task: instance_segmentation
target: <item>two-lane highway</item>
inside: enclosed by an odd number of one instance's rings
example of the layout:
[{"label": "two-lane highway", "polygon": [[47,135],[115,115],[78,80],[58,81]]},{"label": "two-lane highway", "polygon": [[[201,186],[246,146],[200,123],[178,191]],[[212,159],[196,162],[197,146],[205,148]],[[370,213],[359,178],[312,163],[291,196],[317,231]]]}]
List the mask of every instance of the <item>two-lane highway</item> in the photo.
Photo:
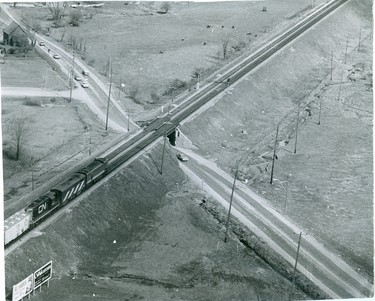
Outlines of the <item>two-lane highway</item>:
[{"label": "two-lane highway", "polygon": [[[330,297],[335,298],[367,297],[372,296],[373,285],[325,246],[318,242],[311,234],[303,235],[298,264],[298,269]],[[298,234],[302,230],[278,212],[264,199],[242,183],[237,182],[233,200],[233,214],[256,235],[261,238],[287,261],[294,266]],[[215,165],[189,150],[178,149],[190,158],[188,163],[181,164],[181,168],[200,186],[203,180],[205,190],[225,207],[229,207],[229,202],[233,182],[233,178]]]}]

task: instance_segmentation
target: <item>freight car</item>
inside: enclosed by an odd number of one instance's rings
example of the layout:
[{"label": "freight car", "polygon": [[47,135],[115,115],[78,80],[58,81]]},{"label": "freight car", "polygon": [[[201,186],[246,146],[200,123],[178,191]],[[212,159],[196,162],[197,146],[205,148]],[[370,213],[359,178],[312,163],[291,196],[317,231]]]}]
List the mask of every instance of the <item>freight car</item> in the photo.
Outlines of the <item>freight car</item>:
[{"label": "freight car", "polygon": [[39,222],[50,215],[61,207],[65,205],[89,187],[104,177],[107,173],[108,160],[103,158],[98,158],[79,171],[70,176],[65,180],[58,184],[48,192],[31,203],[25,208],[15,213],[4,221],[4,240],[5,246],[29,230]]}]

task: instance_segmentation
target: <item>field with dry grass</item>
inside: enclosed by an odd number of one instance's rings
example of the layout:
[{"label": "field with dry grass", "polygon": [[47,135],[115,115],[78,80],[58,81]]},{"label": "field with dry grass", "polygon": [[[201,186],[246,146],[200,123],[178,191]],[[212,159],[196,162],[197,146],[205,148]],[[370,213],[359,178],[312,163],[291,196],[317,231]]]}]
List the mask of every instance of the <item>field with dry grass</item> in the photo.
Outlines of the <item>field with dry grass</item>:
[{"label": "field with dry grass", "polygon": [[[209,109],[181,128],[205,156],[215,160],[223,169],[232,170],[238,158],[243,162],[240,179],[248,179],[250,185],[282,211],[287,200],[285,214],[345,258],[364,275],[372,279],[373,234],[372,223],[372,81],[371,14],[368,1],[353,1],[322,22],[271,60],[228,91]],[[56,272],[50,288],[37,295],[38,300],[91,300],[95,297],[102,300],[231,300],[287,300],[285,287],[291,284],[247,248],[234,239],[222,245],[222,225],[199,206],[202,196],[180,171],[173,150],[167,149],[165,176],[161,177],[154,164],[160,161],[160,145],[96,189],[81,197],[63,216],[6,258],[6,284],[9,292],[12,285],[48,260],[53,260]],[[295,21],[312,1],[268,1],[266,13],[262,13],[263,2],[215,3],[185,3],[173,4],[168,14],[157,14],[158,4],[108,3],[89,19],[84,19],[78,28],[68,27],[65,39],[73,32],[87,40],[86,58],[100,72],[105,73],[106,60],[113,55],[115,82],[125,81],[127,97],[122,99],[125,104],[136,109],[135,116],[139,117],[164,103],[170,96],[156,100],[151,97],[152,91],[161,96],[173,80],[190,81],[192,72],[197,68],[210,69],[227,62],[220,57],[222,39],[229,35],[233,46],[243,40],[247,47],[233,54],[232,58],[259,43],[271,33],[282,28],[290,21]],[[63,105],[43,107],[26,105],[22,99],[3,102],[4,117],[12,121],[19,108],[32,112],[37,135],[25,145],[42,157],[53,149],[60,149],[62,157],[73,152],[72,145],[82,146],[80,158],[86,157],[88,138],[84,123],[95,127],[95,118],[82,108]],[[269,185],[268,161],[278,120],[283,120],[274,185]],[[301,101],[301,119],[305,119],[300,129],[297,155],[292,154],[296,108]],[[340,99],[337,99],[346,38],[350,47]],[[320,94],[323,99],[321,126],[316,125],[318,104],[315,94]],[[328,81],[330,49],[334,49],[334,79]],[[365,40],[358,56],[355,48],[360,27]],[[17,62],[20,68],[9,73],[8,83],[17,78],[17,71],[29,68]],[[60,40],[64,29],[51,29],[51,37]],[[43,72],[39,71],[39,79],[27,82],[44,87]],[[128,97],[134,86],[140,91],[135,102]],[[303,300],[311,297],[296,288],[295,296]],[[40,16],[45,26],[50,26],[45,9]],[[96,144],[101,146],[103,133],[98,130]],[[46,139],[53,147],[46,150]],[[30,168],[24,176],[30,180]],[[288,178],[288,195],[284,189]],[[247,32],[253,33],[249,43]],[[52,154],[45,164],[54,160]]]}]

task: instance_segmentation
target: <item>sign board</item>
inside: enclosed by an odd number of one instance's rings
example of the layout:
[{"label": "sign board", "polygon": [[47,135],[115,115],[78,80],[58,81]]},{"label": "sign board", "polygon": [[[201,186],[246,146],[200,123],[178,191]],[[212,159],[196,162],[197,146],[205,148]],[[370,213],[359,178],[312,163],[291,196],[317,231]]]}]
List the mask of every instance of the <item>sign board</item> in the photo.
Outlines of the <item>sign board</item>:
[{"label": "sign board", "polygon": [[31,293],[33,289],[33,273],[26,278],[17,284],[13,286],[12,299],[12,301],[18,301],[23,299],[23,298]]},{"label": "sign board", "polygon": [[36,271],[34,273],[34,290],[36,289],[44,283],[48,281],[52,276],[52,260],[45,265]]}]

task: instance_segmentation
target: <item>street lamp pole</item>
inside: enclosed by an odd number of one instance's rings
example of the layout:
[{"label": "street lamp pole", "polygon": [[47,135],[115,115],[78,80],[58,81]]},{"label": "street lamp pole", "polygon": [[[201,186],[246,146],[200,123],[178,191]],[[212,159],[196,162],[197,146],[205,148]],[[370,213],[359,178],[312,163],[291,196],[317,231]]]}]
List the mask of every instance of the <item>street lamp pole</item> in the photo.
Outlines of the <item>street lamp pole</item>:
[{"label": "street lamp pole", "polygon": [[302,230],[299,235],[298,245],[297,250],[295,263],[294,267],[292,281],[289,296],[289,301],[293,300],[292,299],[293,291],[294,289],[295,277],[297,266],[299,254],[300,247],[302,234]]},{"label": "street lamp pole", "polygon": [[106,119],[106,123],[105,130],[109,129],[108,128],[109,109],[110,103],[110,99],[112,83],[112,68],[111,57],[110,60],[109,65],[110,71],[109,69],[110,73],[110,82],[108,98],[107,109]]},{"label": "street lamp pole", "polygon": [[229,210],[228,213],[226,225],[226,229],[224,241],[225,243],[227,240],[229,225],[230,218],[232,205],[233,198],[235,187],[236,180],[238,173],[238,166],[237,166],[234,178],[232,189],[230,200]]},{"label": "street lamp pole", "polygon": [[333,49],[331,52],[331,68],[330,72],[331,70],[330,75],[330,80],[332,81],[333,66]]}]

